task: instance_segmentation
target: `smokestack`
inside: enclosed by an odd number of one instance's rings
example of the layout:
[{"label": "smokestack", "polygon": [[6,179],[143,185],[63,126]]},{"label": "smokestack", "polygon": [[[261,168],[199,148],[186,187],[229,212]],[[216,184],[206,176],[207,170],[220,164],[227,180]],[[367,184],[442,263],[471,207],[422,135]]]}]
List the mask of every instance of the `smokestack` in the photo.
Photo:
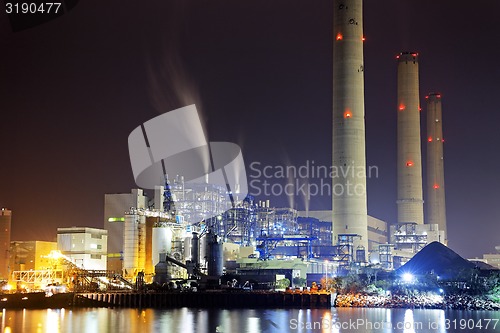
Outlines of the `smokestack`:
[{"label": "smokestack", "polygon": [[427,202],[427,223],[432,224],[438,224],[439,230],[444,232],[445,238],[442,243],[447,244],[447,235],[445,197],[444,170],[443,149],[442,111],[441,98],[441,93],[431,93],[426,97],[427,103]]},{"label": "smokestack", "polygon": [[332,189],[333,229],[335,237],[332,243],[336,244],[339,234],[355,234],[360,235],[362,239],[356,238],[354,244],[355,248],[362,246],[368,251],[367,220],[365,135],[364,102],[364,80],[362,10],[362,0],[335,0],[334,11],[333,83],[333,169],[338,171],[333,178]]},{"label": "smokestack", "polygon": [[420,224],[424,224],[423,211],[423,195],[421,153],[420,116],[419,89],[418,62],[418,53],[414,52],[403,52],[397,56],[398,62],[398,89],[397,134],[397,177],[398,198],[397,202],[398,212],[398,223],[413,222]]}]

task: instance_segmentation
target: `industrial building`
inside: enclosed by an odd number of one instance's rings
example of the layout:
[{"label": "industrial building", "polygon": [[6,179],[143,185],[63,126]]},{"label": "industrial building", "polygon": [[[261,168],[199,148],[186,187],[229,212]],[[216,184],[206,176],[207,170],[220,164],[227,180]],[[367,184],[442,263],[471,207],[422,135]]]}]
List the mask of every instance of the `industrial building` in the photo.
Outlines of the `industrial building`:
[{"label": "industrial building", "polygon": [[52,269],[52,261],[49,256],[51,252],[57,250],[57,242],[41,241],[12,241],[10,248],[10,271],[26,271],[45,270]]},{"label": "industrial building", "polygon": [[[307,228],[308,219],[315,219],[319,222],[312,221],[312,236],[316,236],[318,240],[313,240],[312,245],[331,246],[332,232],[332,210],[319,210],[317,211],[298,211],[299,219],[299,225],[302,230]],[[388,226],[386,222],[368,215],[367,218],[367,226],[368,248],[369,251],[377,250],[379,244],[383,244],[388,242]]]},{"label": "industrial building", "polygon": [[[380,264],[383,268],[392,269],[404,263],[427,244],[433,241],[445,242],[445,223],[429,221],[424,225],[422,166],[421,150],[418,53],[405,51],[397,56],[398,62],[397,122],[398,126],[397,158],[398,184],[397,192],[398,220],[394,225],[367,215],[364,91],[363,27],[362,0],[336,0],[334,13],[333,78],[333,152],[332,167],[338,171],[332,181],[332,210],[299,212],[292,208],[271,207],[268,199],[260,202],[249,196],[232,204],[226,198],[231,194],[225,186],[211,184],[207,181],[198,183],[185,182],[182,175],[164,176],[164,184],[155,184],[153,198],[149,199],[141,190],[132,190],[131,194],[105,195],[105,228],[109,233],[110,268],[123,272],[124,276],[132,280],[143,272],[147,281],[151,280],[157,266],[169,278],[223,274],[223,258],[229,271],[250,276],[263,269],[281,275],[302,276],[306,274],[328,271],[322,264],[326,259],[334,272],[339,272],[371,264]],[[432,106],[428,106],[434,118],[438,117]]]},{"label": "industrial building", "polygon": [[7,280],[9,277],[9,263],[10,253],[9,255],[11,232],[11,223],[12,211],[2,207],[0,214],[0,280]]},{"label": "industrial building", "polygon": [[[178,182],[176,186],[158,186],[154,192],[154,198],[146,205],[150,208],[132,208],[125,212],[123,217],[110,222],[108,217],[107,223],[120,223],[123,227],[123,234],[114,233],[111,237],[119,237],[119,241],[109,238],[109,242],[123,243],[122,253],[123,261],[122,271],[124,277],[134,281],[139,272],[144,272],[146,281],[151,281],[161,257],[168,262],[168,275],[172,278],[186,278],[197,268],[201,274],[210,274],[210,261],[214,251],[220,254],[216,259],[221,262],[217,266],[220,273],[224,265],[228,271],[236,272],[241,270],[250,275],[254,268],[262,266],[262,261],[270,261],[266,267],[286,267],[293,265],[289,262],[298,259],[305,268],[301,268],[301,276],[305,278],[304,272],[323,271],[323,268],[318,268],[325,259],[331,261],[331,272],[340,267],[345,268],[358,259],[362,264],[368,261],[367,254],[363,248],[360,252],[353,241],[357,236],[342,234],[341,242],[333,246],[332,219],[332,210],[300,212],[291,208],[271,208],[269,200],[257,201],[250,196],[237,205],[222,212],[221,206],[205,204],[200,198],[208,198],[219,195],[223,189],[213,188],[204,184],[184,184],[180,187]],[[377,250],[379,244],[388,243],[388,231],[387,222],[368,216],[367,241],[370,250]],[[212,218],[196,221],[196,210],[211,210]],[[180,202],[173,199],[184,196]]]},{"label": "industrial building", "polygon": [[107,250],[108,254],[107,265],[107,270],[112,270],[117,272],[121,272],[123,267],[122,263],[123,261],[123,237],[125,216],[125,212],[130,210],[133,206],[138,209],[147,209],[148,199],[144,194],[142,189],[132,189],[130,193],[112,194],[105,194],[104,201],[104,228],[108,233],[108,239]]},{"label": "industrial building", "polygon": [[68,228],[57,228],[57,249],[76,266],[82,269],[91,270],[106,270],[107,264],[107,230],[84,227],[72,227]]},{"label": "industrial building", "polygon": [[496,246],[495,249],[497,253],[493,253],[485,254],[483,256],[483,260],[488,264],[499,269],[500,269],[500,245],[498,246]]}]

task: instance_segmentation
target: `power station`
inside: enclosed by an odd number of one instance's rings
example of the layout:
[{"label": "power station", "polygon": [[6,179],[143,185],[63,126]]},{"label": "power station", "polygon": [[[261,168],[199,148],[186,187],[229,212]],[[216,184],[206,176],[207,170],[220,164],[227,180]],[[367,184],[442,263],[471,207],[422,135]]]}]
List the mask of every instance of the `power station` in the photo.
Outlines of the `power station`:
[{"label": "power station", "polygon": [[411,223],[424,224],[421,146],[420,119],[419,84],[419,71],[418,54],[415,52],[402,52],[397,57],[398,66],[397,69],[397,136],[397,195],[398,223]]},{"label": "power station", "polygon": [[443,145],[444,143],[442,123],[442,114],[441,93],[431,93],[426,96],[427,106],[427,187],[427,198],[426,202],[427,212],[427,217],[426,222],[430,224],[435,224],[439,225],[439,230],[444,231],[444,240],[442,240],[446,245],[447,241],[447,232],[446,219],[445,196],[444,167]]},{"label": "power station", "polygon": [[[333,84],[333,168],[342,171],[332,179],[332,198],[334,245],[343,239],[352,239],[355,248],[368,250],[367,213],[365,134],[364,97],[363,26],[363,0],[336,0],[334,10]],[[355,172],[345,172],[351,169]]]},{"label": "power station", "polygon": [[[365,134],[363,0],[334,0],[333,36],[332,188],[332,210],[299,212],[293,207],[270,207],[269,199],[257,200],[250,195],[238,199],[239,191],[232,192],[225,179],[220,184],[209,183],[208,176],[186,182],[182,173],[168,176],[164,165],[155,169],[155,178],[144,187],[154,191],[150,198],[139,188],[125,194],[106,194],[105,199],[104,230],[72,227],[58,229],[58,249],[64,251],[58,255],[45,255],[46,259],[55,262],[61,259],[69,268],[66,278],[72,280],[76,287],[102,285],[129,288],[134,281],[137,289],[143,283],[155,282],[160,285],[188,279],[218,284],[225,273],[241,276],[245,284],[251,281],[272,285],[286,279],[296,286],[304,286],[309,276],[317,280],[331,272],[331,277],[361,270],[370,264],[388,270],[399,267],[427,244],[434,241],[447,242],[446,225],[441,97],[438,92],[427,95],[427,218],[424,224],[424,212],[419,90],[419,56],[417,52],[401,52],[397,58],[397,222],[391,225],[367,215],[367,175]],[[3,257],[9,257],[11,211],[2,209],[0,225],[5,232],[0,239],[0,252]],[[171,134],[165,141],[177,149],[178,135],[190,138],[193,132],[204,133],[201,128],[182,132],[183,126],[174,127],[180,131]],[[141,152],[151,160],[150,147],[144,138],[145,127],[137,127],[136,132],[140,137]],[[40,275],[37,281],[46,281],[48,276],[19,269],[15,282],[26,282],[23,276]],[[191,124],[198,117],[193,105],[190,109],[192,117],[181,123]],[[8,264],[0,266],[0,279],[10,274]],[[166,133],[165,127],[171,120],[158,125],[158,133]],[[187,173],[182,162],[176,171]],[[149,167],[141,164],[139,175]],[[204,149],[208,147],[203,137],[200,143]],[[198,160],[187,165],[197,167]]]}]

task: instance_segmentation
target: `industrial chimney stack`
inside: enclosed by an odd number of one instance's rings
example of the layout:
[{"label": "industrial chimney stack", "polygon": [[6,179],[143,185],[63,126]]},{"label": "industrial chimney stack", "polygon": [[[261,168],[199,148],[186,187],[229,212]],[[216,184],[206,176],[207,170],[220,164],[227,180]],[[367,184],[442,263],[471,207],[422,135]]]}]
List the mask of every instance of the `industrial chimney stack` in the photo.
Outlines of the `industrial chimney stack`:
[{"label": "industrial chimney stack", "polygon": [[354,237],[354,248],[361,246],[368,252],[367,217],[366,181],[365,130],[364,103],[363,23],[362,6],[362,0],[335,0],[334,9],[333,87],[333,168],[338,171],[332,182],[333,219],[334,245],[338,239],[338,234],[355,234],[362,237]]},{"label": "industrial chimney stack", "polygon": [[445,197],[444,171],[443,148],[443,143],[442,114],[441,93],[431,93],[426,97],[427,105],[427,198],[426,202],[427,212],[427,217],[426,222],[430,224],[439,224],[439,230],[444,232],[445,238],[442,242],[446,245],[447,241]]},{"label": "industrial chimney stack", "polygon": [[424,224],[423,203],[423,195],[421,149],[420,116],[419,89],[419,72],[418,53],[414,52],[402,52],[397,57],[398,62],[397,99],[398,97],[397,112],[397,191],[398,223],[403,223],[414,222],[418,224]]}]

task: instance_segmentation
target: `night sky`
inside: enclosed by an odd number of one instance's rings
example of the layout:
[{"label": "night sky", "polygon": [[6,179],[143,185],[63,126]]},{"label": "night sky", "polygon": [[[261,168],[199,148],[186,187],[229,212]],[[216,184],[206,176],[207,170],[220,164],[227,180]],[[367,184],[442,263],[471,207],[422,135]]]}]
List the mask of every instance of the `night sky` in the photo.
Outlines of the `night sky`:
[{"label": "night sky", "polygon": [[[271,165],[304,165],[308,160],[320,165],[331,165],[333,2],[324,0],[103,1],[83,1],[63,16],[37,27],[13,33],[5,14],[0,14],[0,205],[13,210],[12,240],[55,240],[56,227],[73,226],[103,227],[104,194],[129,192],[135,185],[130,165],[127,143],[129,133],[139,125],[161,113],[195,102],[203,116],[209,141],[234,141],[241,146],[247,166],[256,161]],[[498,100],[500,89],[500,1],[404,0],[366,1],[364,9],[367,164],[378,168],[379,176],[368,180],[368,210],[370,215],[392,223],[396,221],[396,54],[402,51],[417,51],[420,55],[420,86],[423,125],[425,121],[425,94],[438,90],[443,96],[443,122],[445,137],[445,168],[449,245],[461,255],[472,258],[492,251],[500,242],[500,177],[499,173],[500,115]],[[331,199],[327,196],[314,196],[310,202],[309,209],[331,209]],[[288,197],[270,197],[273,206],[288,206]],[[304,200],[298,196],[292,202],[297,209],[304,209]]]}]

